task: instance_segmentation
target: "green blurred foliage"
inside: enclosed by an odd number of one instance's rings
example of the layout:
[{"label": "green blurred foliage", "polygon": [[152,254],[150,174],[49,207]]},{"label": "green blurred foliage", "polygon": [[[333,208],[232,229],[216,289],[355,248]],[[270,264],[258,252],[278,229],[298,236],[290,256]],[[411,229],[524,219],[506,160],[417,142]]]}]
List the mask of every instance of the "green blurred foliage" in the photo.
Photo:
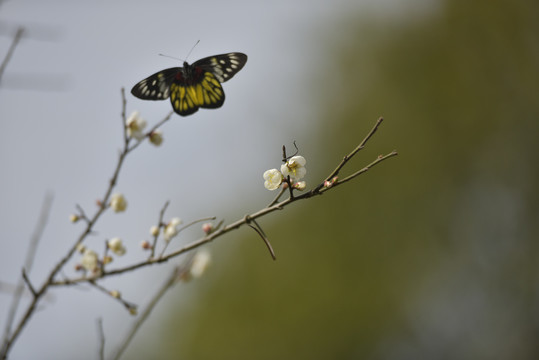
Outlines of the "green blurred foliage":
[{"label": "green blurred foliage", "polygon": [[321,178],[348,152],[356,146],[381,114],[386,119],[377,133],[347,169],[351,173],[373,160],[377,155],[397,149],[400,155],[379,165],[355,181],[314,199],[297,204],[260,221],[278,255],[273,263],[261,240],[250,230],[239,231],[212,245],[215,261],[206,277],[188,285],[199,292],[195,303],[172,314],[161,337],[163,343],[153,343],[152,350],[163,349],[162,357],[192,359],[442,359],[539,359],[539,279],[538,232],[539,76],[539,1],[452,0],[433,13],[397,18],[371,17],[365,13],[323,27],[331,65],[313,79],[321,123],[312,144],[302,144],[302,154],[307,157],[310,183]]}]

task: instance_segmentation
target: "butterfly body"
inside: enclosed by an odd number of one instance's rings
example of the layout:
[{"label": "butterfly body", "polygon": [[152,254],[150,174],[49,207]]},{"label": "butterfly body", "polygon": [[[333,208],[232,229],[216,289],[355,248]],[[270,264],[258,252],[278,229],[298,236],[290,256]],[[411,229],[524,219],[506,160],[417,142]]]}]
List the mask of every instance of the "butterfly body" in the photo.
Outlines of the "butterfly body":
[{"label": "butterfly body", "polygon": [[191,65],[184,61],[183,67],[176,67],[163,70],[152,75],[136,84],[130,92],[135,96],[144,100],[161,100],[170,99],[174,111],[180,115],[185,116],[192,114],[200,108],[219,108],[224,104],[225,96],[221,84],[231,78],[242,69],[247,60],[247,55],[240,53],[229,53],[202,58]]}]

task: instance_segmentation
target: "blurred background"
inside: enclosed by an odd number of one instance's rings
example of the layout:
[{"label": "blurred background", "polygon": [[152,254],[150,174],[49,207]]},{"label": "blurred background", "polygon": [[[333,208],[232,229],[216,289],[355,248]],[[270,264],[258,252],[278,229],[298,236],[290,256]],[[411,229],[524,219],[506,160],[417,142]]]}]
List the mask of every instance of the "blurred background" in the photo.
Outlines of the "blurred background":
[{"label": "blurred background", "polygon": [[[120,235],[128,247],[128,254],[112,263],[115,268],[146,258],[140,247],[164,202],[171,200],[165,220],[177,215],[186,221],[213,215],[231,222],[263,207],[276,195],[263,189],[262,171],[280,166],[281,146],[296,141],[307,162],[307,182],[314,187],[365,136],[380,115],[386,120],[364,150],[342,172],[353,173],[380,155],[396,149],[400,153],[354,181],[311,200],[300,202],[259,221],[278,255],[275,263],[254,231],[242,229],[207,245],[214,261],[203,278],[177,286],[169,292],[135,338],[125,359],[539,359],[539,213],[537,156],[539,149],[539,2],[531,0],[465,0],[301,1],[106,2],[11,0],[0,3],[0,47],[3,57],[18,26],[26,30],[0,82],[0,203],[1,268],[0,321],[3,329],[10,300],[9,286],[19,278],[25,250],[46,192],[55,196],[50,216],[30,278],[38,285],[83,229],[67,220],[78,203],[90,214],[105,190],[121,146],[121,86],[129,90],[138,81],[158,70],[178,65],[176,60],[156,56],[159,52],[184,58],[197,40],[201,40],[187,61],[230,51],[243,51],[250,57],[244,69],[223,86],[228,98],[219,110],[202,110],[186,119],[176,116],[163,128],[165,140],[159,149],[145,143],[127,159],[117,189],[128,197],[127,213],[105,215],[87,245],[101,251],[104,239]],[[51,291],[14,346],[12,359],[98,359],[97,317],[103,317],[107,354],[114,349],[134,320],[121,305],[86,285]],[[177,262],[106,280],[104,286],[121,291],[125,298],[144,307]],[[127,111],[139,110],[148,123],[156,123],[170,111],[169,102],[146,102],[127,95]],[[201,236],[199,227],[186,234],[175,246]],[[71,277],[76,258],[63,271]]]}]

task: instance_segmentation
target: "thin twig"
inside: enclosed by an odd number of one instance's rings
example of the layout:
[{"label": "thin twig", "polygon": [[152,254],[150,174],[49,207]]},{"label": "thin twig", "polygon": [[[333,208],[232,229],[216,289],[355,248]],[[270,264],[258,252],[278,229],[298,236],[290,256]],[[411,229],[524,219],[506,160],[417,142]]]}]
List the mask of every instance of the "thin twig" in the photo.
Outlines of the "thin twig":
[{"label": "thin twig", "polygon": [[[287,187],[289,191],[289,195],[291,199],[294,198],[293,188],[292,185],[291,180],[289,175],[287,175],[283,180],[287,185]],[[289,159],[288,155],[287,157],[286,147],[284,144],[282,147],[282,154],[283,158],[282,159],[283,163],[287,165],[287,163]],[[283,188],[284,189],[285,189],[284,185]],[[295,141],[294,144],[295,146]],[[297,145],[296,148],[297,150]]]},{"label": "thin twig", "polygon": [[275,252],[274,251],[269,241],[269,240],[258,223],[254,220],[252,221],[256,226],[249,224],[247,225],[257,232],[266,245],[274,261],[275,260],[276,260]]},{"label": "thin twig", "polygon": [[23,267],[22,272],[22,277],[27,286],[29,290],[35,298],[36,295],[36,292],[34,288],[29,279],[25,269]]},{"label": "thin twig", "polygon": [[[162,226],[164,217],[164,214],[170,202],[171,201],[166,201],[166,202],[160,212],[159,217],[158,224],[159,230]],[[153,258],[155,254],[155,250],[157,241],[159,236],[160,231],[154,235],[154,237],[153,242],[151,250],[150,258]]]},{"label": "thin twig", "polygon": [[13,39],[11,44],[1,64],[0,65],[0,83],[2,78],[2,77],[7,65],[11,58],[24,32],[24,28],[23,27],[19,27],[16,32]]},{"label": "thin twig", "polygon": [[122,124],[122,128],[124,143],[128,144],[129,140],[127,132],[127,123],[126,110],[127,102],[125,94],[125,88],[123,87],[121,88],[122,108],[121,114]]},{"label": "thin twig", "polygon": [[78,217],[83,220],[87,223],[89,222],[89,218],[86,215],[82,207],[78,204],[75,205],[75,206],[78,211]]},{"label": "thin twig", "polygon": [[31,271],[34,262],[35,256],[39,242],[41,239],[50,214],[50,211],[52,206],[53,196],[51,193],[47,193],[44,198],[39,218],[31,238],[25,260],[24,267],[28,273]]},{"label": "thin twig", "polygon": [[382,156],[382,155],[378,157],[378,158],[362,169],[342,179],[340,179],[332,186],[336,186],[344,183],[355,178],[356,177],[364,173],[376,165],[390,157],[396,156],[399,154],[395,151],[394,151],[390,153]]},{"label": "thin twig", "polygon": [[218,224],[213,228],[211,232],[215,232],[215,231],[219,230],[224,223],[224,220],[220,220]]},{"label": "thin twig", "polygon": [[205,221],[215,220],[216,219],[215,215],[214,217],[208,217],[195,220],[185,225],[179,229],[177,231],[175,235],[171,237],[168,241],[166,241],[165,245],[159,257],[159,258],[163,257],[164,254],[166,249],[170,243],[173,238],[178,236],[182,231],[198,223]]},{"label": "thin twig", "polygon": [[104,355],[105,343],[105,337],[103,327],[103,323],[102,318],[98,318],[97,321],[97,327],[99,343],[99,358],[100,360],[104,360],[105,359]]},{"label": "thin twig", "polygon": [[190,269],[194,255],[194,253],[179,266],[174,268],[169,277],[164,283],[157,293],[154,296],[148,305],[139,316],[128,333],[126,337],[119,346],[115,353],[110,359],[118,360],[142,325],[146,320],[157,304],[169,289],[190,270]]},{"label": "thin twig", "polygon": [[[383,121],[383,117],[380,117],[375,124],[371,130],[367,135],[361,142],[352,152],[345,156],[341,162],[333,172],[327,177],[325,181],[329,181],[339,174],[340,171],[351,158],[358,152],[363,149],[368,141],[374,134],[377,130],[380,125]],[[325,185],[323,181],[315,190],[319,190]]]},{"label": "thin twig", "polygon": [[278,194],[276,196],[267,206],[267,207],[271,207],[272,206],[279,201],[280,198],[286,190],[284,187],[281,187]]},{"label": "thin twig", "polygon": [[130,311],[135,310],[136,310],[137,306],[136,304],[128,302],[122,298],[121,297],[117,291],[116,293],[107,289],[103,286],[98,284],[94,281],[88,281],[89,284],[99,290],[105,294],[110,296],[121,303],[124,307]]},{"label": "thin twig", "polygon": [[46,224],[47,224],[50,211],[52,205],[53,197],[51,193],[47,193],[43,201],[39,217],[29,243],[23,269],[23,276],[17,283],[9,310],[3,337],[3,348],[6,343],[10,335],[13,323],[24,289],[25,281],[35,298],[35,291],[32,286],[26,275],[26,273],[31,271],[35,257],[36,252],[39,242],[42,237]]}]

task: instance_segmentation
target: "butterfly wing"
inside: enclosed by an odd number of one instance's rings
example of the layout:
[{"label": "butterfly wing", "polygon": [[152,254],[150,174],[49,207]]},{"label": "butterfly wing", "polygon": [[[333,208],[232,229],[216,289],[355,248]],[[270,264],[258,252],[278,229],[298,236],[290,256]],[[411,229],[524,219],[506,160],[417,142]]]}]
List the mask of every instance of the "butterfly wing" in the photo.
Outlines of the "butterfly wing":
[{"label": "butterfly wing", "polygon": [[138,98],[145,100],[166,100],[170,95],[170,87],[176,77],[183,69],[179,67],[176,67],[163,70],[156,73],[139,82],[132,88],[131,93]]},{"label": "butterfly wing", "polygon": [[200,108],[217,108],[221,107],[225,99],[225,95],[221,85],[214,74],[208,71],[202,72],[196,70],[193,64],[194,75],[187,79],[180,76],[173,81],[170,87],[170,99],[174,111],[180,115],[185,116],[192,114]]},{"label": "butterfly wing", "polygon": [[242,53],[234,52],[225,54],[217,55],[204,58],[197,61],[192,65],[194,68],[199,67],[205,71],[213,73],[218,81],[222,83],[230,79],[243,68],[247,60],[247,55]]}]

